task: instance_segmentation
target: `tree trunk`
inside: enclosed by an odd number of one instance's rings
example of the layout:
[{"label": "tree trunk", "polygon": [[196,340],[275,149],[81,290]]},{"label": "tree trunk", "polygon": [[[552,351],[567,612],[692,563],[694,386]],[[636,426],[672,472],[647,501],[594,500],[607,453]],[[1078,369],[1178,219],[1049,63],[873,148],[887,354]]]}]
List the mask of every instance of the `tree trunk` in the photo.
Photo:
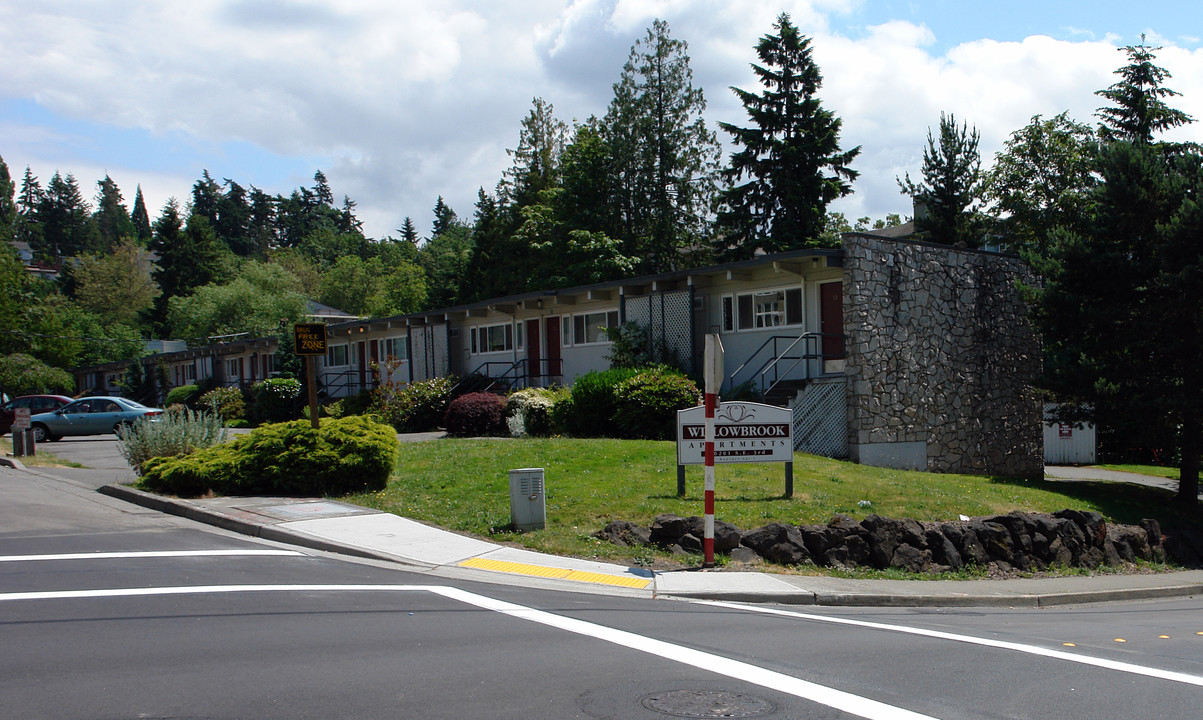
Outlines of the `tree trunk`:
[{"label": "tree trunk", "polygon": [[1203,420],[1197,410],[1191,410],[1184,413],[1181,440],[1180,479],[1178,493],[1179,502],[1190,505],[1198,505],[1200,458],[1200,450],[1203,445]]}]

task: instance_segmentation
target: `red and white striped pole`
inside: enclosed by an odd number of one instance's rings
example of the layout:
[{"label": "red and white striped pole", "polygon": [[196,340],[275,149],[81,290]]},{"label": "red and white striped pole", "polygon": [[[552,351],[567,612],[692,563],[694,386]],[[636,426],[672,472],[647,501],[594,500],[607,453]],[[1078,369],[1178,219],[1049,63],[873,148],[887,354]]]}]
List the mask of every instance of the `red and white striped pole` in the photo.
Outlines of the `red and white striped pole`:
[{"label": "red and white striped pole", "polygon": [[705,371],[704,408],[705,412],[704,433],[704,531],[703,546],[704,558],[703,567],[714,567],[714,528],[715,472],[714,468],[715,456],[715,417],[719,402],[717,393],[721,387],[723,371],[723,350],[720,337],[716,334],[708,334],[706,338],[704,359]]}]

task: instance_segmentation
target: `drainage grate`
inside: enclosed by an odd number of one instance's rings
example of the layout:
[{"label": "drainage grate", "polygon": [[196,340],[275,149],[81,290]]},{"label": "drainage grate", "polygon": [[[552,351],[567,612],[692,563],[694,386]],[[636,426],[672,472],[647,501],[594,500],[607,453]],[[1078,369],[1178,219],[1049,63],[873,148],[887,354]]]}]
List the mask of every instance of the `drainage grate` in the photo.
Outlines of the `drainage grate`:
[{"label": "drainage grate", "polygon": [[688,718],[749,718],[764,715],[775,711],[775,706],[768,701],[744,694],[722,691],[675,690],[649,694],[642,699],[641,703],[645,708],[672,716]]}]

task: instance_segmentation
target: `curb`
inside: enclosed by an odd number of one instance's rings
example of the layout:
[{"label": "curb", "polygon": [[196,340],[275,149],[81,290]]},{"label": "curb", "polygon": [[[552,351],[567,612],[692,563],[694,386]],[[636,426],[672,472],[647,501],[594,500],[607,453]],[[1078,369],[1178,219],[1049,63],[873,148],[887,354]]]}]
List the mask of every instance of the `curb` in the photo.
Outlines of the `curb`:
[{"label": "curb", "polygon": [[127,486],[109,484],[97,489],[101,494],[157,511],[214,526],[230,531],[274,542],[299,546],[315,550],[404,564],[400,559],[385,554],[368,551],[352,545],[334,542],[247,521],[197,506],[185,500],[168,498]]},{"label": "curb", "polygon": [[[836,592],[803,590],[776,592],[770,591],[713,589],[670,592],[652,591],[652,597],[751,603],[772,603],[788,605],[839,607],[955,607],[1024,608],[1037,609],[1080,604],[1203,596],[1203,582],[1152,587],[1045,593],[989,594],[976,595],[965,593],[919,595],[873,592]],[[154,510],[269,541],[429,570],[437,566],[416,563],[383,553],[374,552],[352,545],[309,536],[302,533],[244,520],[176,498],[168,498],[127,486],[111,484],[97,489],[102,494]]]}]

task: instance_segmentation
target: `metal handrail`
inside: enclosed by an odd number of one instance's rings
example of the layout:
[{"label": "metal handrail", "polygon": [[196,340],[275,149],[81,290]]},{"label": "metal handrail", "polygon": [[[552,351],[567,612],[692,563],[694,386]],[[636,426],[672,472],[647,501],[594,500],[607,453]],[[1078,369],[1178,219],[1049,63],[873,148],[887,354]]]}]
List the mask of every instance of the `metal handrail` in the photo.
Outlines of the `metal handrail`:
[{"label": "metal handrail", "polygon": [[[548,358],[540,358],[535,360],[538,365],[538,373],[530,372],[530,358],[522,358],[512,362],[506,361],[484,361],[474,369],[463,379],[452,388],[453,395],[465,384],[477,377],[483,376],[491,381],[478,391],[486,392],[491,390],[503,381],[509,383],[510,387],[527,388],[531,380],[537,378],[550,378],[560,376],[561,372],[551,372],[554,368],[562,371],[562,360],[555,360]],[[498,375],[493,375],[490,369],[497,365],[503,368]],[[553,362],[561,363],[558,369],[552,367]],[[541,372],[546,365],[547,372]]]},{"label": "metal handrail", "polygon": [[[801,363],[808,360],[825,360],[821,345],[822,339],[833,334],[809,332],[794,336],[775,335],[768,338],[728,377],[728,386],[733,389],[735,385],[735,378],[759,358],[771,347],[769,357],[752,373],[752,377],[757,380],[761,397],[770,393],[778,385]],[[799,343],[805,343],[808,347],[799,355],[790,354]],[[784,350],[778,349],[782,341],[790,341]],[[783,361],[793,360],[783,371]]]}]

